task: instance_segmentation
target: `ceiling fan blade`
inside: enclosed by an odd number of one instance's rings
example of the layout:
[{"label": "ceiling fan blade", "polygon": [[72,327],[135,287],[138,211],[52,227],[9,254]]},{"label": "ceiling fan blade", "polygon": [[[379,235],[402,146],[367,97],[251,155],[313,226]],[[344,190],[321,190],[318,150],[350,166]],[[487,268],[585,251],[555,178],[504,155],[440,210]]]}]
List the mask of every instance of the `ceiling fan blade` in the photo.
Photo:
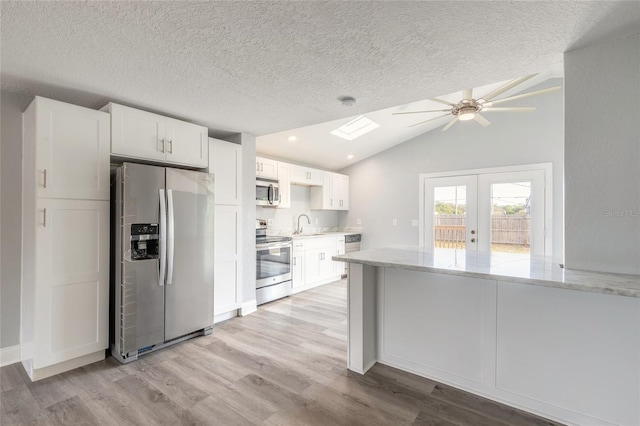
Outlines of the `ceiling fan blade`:
[{"label": "ceiling fan blade", "polygon": [[509,97],[502,99],[493,101],[483,104],[483,106],[488,107],[505,102],[515,100],[522,99],[530,97],[544,94],[553,92],[561,89],[561,86],[555,86],[550,88],[549,88],[527,93]]},{"label": "ceiling fan blade", "polygon": [[444,104],[455,107],[456,106],[457,106],[456,104],[446,101],[436,98],[429,98],[430,101],[436,102]]},{"label": "ceiling fan blade", "polygon": [[420,122],[413,124],[407,127],[413,127],[418,125],[423,124],[430,121],[436,120],[438,119],[446,116],[450,114],[447,114],[443,115],[433,118]]},{"label": "ceiling fan blade", "polygon": [[486,118],[481,115],[476,113],[474,120],[480,124],[484,127],[486,127],[490,125],[491,124]]},{"label": "ceiling fan blade", "polygon": [[473,95],[472,94],[472,89],[465,89],[463,92],[463,100],[471,100]]},{"label": "ceiling fan blade", "polygon": [[457,116],[450,121],[449,122],[446,126],[443,127],[441,131],[445,131],[447,130],[454,124],[459,120]]},{"label": "ceiling fan blade", "polygon": [[510,89],[537,75],[538,74],[532,74],[526,76],[515,79],[508,83],[498,88],[482,97],[481,99],[488,101],[496,97]]},{"label": "ceiling fan blade", "polygon": [[442,110],[431,110],[419,111],[399,112],[395,112],[391,114],[393,115],[410,114],[421,113],[440,112],[449,112],[452,110],[448,109],[444,109]]},{"label": "ceiling fan blade", "polygon": [[488,106],[490,107],[483,108],[482,111],[485,112],[502,111],[523,112],[527,112],[536,110],[536,108],[534,107],[494,107]]}]

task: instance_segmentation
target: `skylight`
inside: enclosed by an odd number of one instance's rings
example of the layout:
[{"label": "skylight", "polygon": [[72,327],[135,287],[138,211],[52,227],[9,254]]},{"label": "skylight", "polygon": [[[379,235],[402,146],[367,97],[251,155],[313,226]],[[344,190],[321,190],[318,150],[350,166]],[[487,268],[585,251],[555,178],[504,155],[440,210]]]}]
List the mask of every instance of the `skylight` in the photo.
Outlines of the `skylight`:
[{"label": "skylight", "polygon": [[359,116],[346,124],[330,132],[330,133],[334,135],[350,141],[355,139],[379,127],[379,125],[371,120],[363,116]]}]

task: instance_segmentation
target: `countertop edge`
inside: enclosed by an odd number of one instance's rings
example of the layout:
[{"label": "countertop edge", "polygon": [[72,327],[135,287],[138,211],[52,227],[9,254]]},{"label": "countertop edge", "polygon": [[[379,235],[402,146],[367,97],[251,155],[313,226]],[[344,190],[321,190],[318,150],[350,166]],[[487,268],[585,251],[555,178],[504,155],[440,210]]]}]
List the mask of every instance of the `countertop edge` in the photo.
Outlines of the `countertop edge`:
[{"label": "countertop edge", "polygon": [[[640,287],[636,289],[613,287],[605,283],[601,285],[596,285],[592,284],[586,285],[574,282],[560,281],[536,278],[530,278],[515,276],[462,270],[436,267],[405,264],[372,260],[355,259],[342,255],[332,256],[332,260],[379,267],[386,267],[409,270],[467,277],[493,280],[498,282],[502,282],[522,284],[577,291],[624,297],[640,298]],[[614,277],[620,275],[611,273],[582,271],[575,271],[587,276],[592,274],[595,279],[609,276]]]}]

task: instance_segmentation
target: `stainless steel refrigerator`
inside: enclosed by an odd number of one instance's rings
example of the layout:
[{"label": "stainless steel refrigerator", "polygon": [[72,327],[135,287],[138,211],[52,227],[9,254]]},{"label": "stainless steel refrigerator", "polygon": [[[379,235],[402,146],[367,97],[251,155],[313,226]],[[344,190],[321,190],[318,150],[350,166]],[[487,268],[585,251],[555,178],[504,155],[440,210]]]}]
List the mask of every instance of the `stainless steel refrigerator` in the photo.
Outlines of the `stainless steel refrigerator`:
[{"label": "stainless steel refrigerator", "polygon": [[123,363],[133,361],[140,355],[195,336],[210,333],[213,325],[214,237],[214,177],[210,174],[186,170],[130,163],[125,163],[113,171],[112,190],[112,243],[115,249],[112,253],[112,310],[111,351],[113,356]]}]

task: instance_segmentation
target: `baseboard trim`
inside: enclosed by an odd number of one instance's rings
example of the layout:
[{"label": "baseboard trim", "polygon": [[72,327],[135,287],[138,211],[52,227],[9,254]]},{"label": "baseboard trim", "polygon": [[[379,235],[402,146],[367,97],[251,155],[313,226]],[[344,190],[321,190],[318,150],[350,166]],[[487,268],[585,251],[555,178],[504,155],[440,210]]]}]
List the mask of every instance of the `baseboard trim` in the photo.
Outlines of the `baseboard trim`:
[{"label": "baseboard trim", "polygon": [[222,313],[214,316],[214,324],[215,324],[228,320],[237,316],[238,316],[238,311],[239,310],[235,309],[228,312]]},{"label": "baseboard trim", "polygon": [[241,316],[246,316],[252,313],[257,311],[257,302],[255,299],[248,302],[243,303],[240,308],[238,312],[240,317]]},{"label": "baseboard trim", "polygon": [[2,367],[16,363],[20,362],[21,354],[21,347],[18,343],[18,345],[2,348],[0,348],[0,367]]}]

